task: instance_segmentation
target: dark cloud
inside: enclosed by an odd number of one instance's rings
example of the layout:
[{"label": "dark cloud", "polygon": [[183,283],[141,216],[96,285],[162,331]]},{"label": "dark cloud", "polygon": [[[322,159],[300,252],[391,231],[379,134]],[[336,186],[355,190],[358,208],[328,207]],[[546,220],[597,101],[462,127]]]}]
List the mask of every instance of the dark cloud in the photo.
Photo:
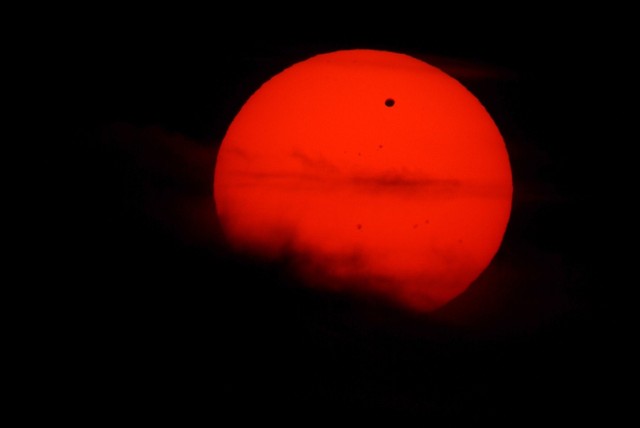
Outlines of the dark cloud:
[{"label": "dark cloud", "polygon": [[103,143],[110,147],[111,155],[119,167],[120,180],[126,181],[127,188],[123,189],[124,197],[120,203],[145,213],[150,222],[159,224],[181,240],[196,243],[212,242],[220,239],[213,197],[213,173],[215,162],[215,151],[211,142],[195,140],[174,132],[167,131],[157,126],[139,127],[124,123],[118,123],[104,128],[102,132]]},{"label": "dark cloud", "polygon": [[334,163],[327,159],[322,156],[316,155],[318,156],[313,157],[301,151],[295,151],[292,153],[292,157],[297,160],[306,168],[322,173],[331,175],[340,173],[340,169]]},{"label": "dark cloud", "polygon": [[440,179],[423,176],[416,176],[413,174],[406,174],[391,172],[378,174],[362,175],[349,178],[348,181],[358,187],[367,188],[377,191],[389,191],[394,192],[401,191],[413,191],[421,189],[433,190],[437,188],[437,192],[449,193],[460,188],[461,184],[459,180]]},{"label": "dark cloud", "polygon": [[478,61],[472,61],[461,58],[433,55],[415,54],[416,58],[426,62],[440,69],[450,76],[458,80],[466,82],[473,81],[508,81],[518,79],[518,73],[507,67],[489,63],[481,63]]}]

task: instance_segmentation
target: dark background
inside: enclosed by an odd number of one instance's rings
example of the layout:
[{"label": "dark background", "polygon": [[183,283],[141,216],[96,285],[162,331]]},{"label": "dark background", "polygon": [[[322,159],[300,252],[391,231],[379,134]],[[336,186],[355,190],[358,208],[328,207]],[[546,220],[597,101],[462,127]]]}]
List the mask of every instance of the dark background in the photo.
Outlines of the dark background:
[{"label": "dark background", "polygon": [[[620,405],[616,385],[621,377],[621,325],[610,299],[612,278],[604,275],[601,240],[606,236],[603,175],[610,167],[595,143],[604,137],[600,64],[605,51],[591,28],[565,27],[566,20],[542,14],[525,23],[515,14],[509,19],[440,22],[436,13],[416,23],[393,16],[374,22],[365,19],[309,22],[306,18],[246,21],[228,13],[211,13],[196,20],[168,12],[160,18],[146,13],[101,15],[61,29],[49,62],[56,72],[63,126],[47,151],[47,179],[42,206],[50,213],[41,251],[49,256],[42,269],[61,283],[44,298],[52,301],[51,352],[60,356],[54,392],[59,385],[72,391],[65,406],[102,419],[132,413],[143,419],[173,420],[265,417],[307,419],[393,415],[425,420],[504,418],[514,423],[562,416],[572,420],[614,415]],[[470,89],[488,110],[503,134],[512,164],[514,195],[512,215],[501,249],[489,267],[465,294],[431,315],[409,314],[380,300],[318,292],[298,286],[285,259],[269,264],[230,251],[216,219],[212,184],[216,153],[228,125],[249,96],[267,79],[294,63],[319,53],[348,48],[384,49],[409,54],[442,68]]]}]

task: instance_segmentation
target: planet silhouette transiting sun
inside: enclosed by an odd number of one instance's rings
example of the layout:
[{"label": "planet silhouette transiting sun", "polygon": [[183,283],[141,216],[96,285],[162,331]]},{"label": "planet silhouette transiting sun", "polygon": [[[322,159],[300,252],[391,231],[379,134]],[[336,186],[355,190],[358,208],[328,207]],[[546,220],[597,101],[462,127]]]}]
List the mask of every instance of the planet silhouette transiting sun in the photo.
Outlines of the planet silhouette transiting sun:
[{"label": "planet silhouette transiting sun", "polygon": [[228,128],[218,153],[214,177],[214,194],[218,217],[228,241],[237,251],[246,251],[269,260],[287,257],[294,262],[297,275],[309,286],[379,296],[414,310],[431,312],[461,294],[488,266],[500,246],[510,216],[512,197],[512,176],[506,146],[498,128],[482,104],[462,84],[439,69],[413,57],[393,52],[359,49],[320,54],[288,67],[263,84],[246,102]]}]

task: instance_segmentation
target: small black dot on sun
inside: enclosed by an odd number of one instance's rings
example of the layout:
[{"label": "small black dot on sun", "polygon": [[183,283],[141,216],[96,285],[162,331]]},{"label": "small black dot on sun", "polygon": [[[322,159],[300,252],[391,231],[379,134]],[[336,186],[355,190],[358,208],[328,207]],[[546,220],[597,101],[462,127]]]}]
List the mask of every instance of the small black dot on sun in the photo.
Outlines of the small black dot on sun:
[{"label": "small black dot on sun", "polygon": [[385,105],[388,107],[393,107],[395,104],[395,100],[392,98],[387,98],[385,101]]}]

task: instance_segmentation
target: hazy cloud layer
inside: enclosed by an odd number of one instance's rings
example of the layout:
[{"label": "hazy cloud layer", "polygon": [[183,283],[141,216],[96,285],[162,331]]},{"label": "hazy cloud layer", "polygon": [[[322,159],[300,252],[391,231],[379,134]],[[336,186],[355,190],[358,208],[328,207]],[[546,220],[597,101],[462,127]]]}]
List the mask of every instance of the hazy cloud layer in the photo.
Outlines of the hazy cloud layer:
[{"label": "hazy cloud layer", "polygon": [[158,127],[138,127],[120,122],[104,129],[102,138],[119,161],[120,171],[116,171],[127,184],[125,204],[131,205],[134,209],[144,211],[151,221],[161,224],[166,230],[183,240],[196,243],[214,242],[219,240],[220,231],[217,223],[212,189],[215,152],[213,145],[207,142],[193,140],[179,134],[170,132]]}]

